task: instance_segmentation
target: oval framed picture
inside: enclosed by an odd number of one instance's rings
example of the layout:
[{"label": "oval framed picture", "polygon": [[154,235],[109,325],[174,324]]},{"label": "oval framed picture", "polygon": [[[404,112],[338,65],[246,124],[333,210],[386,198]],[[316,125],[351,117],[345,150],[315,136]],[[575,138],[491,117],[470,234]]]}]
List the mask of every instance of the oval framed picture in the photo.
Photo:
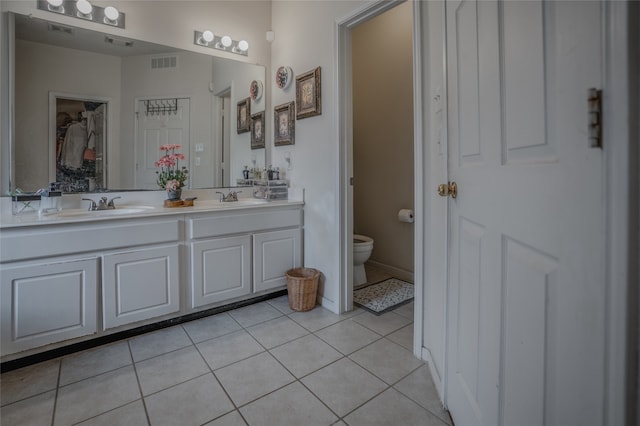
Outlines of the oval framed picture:
[{"label": "oval framed picture", "polygon": [[250,86],[249,90],[250,98],[255,101],[259,100],[262,96],[263,92],[263,84],[262,82],[257,80],[253,80],[250,85]]},{"label": "oval framed picture", "polygon": [[281,66],[276,70],[275,78],[277,86],[281,89],[286,89],[290,85],[293,78],[293,72],[291,67]]}]

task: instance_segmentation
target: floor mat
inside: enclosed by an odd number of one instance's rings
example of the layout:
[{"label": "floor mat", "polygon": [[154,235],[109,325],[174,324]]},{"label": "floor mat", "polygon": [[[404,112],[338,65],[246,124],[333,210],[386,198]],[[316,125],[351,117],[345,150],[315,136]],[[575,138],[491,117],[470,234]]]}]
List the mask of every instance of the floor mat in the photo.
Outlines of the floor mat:
[{"label": "floor mat", "polygon": [[394,278],[391,278],[384,281],[354,291],[354,304],[355,304],[377,315],[385,313],[413,300],[414,296],[414,285],[410,283]]}]

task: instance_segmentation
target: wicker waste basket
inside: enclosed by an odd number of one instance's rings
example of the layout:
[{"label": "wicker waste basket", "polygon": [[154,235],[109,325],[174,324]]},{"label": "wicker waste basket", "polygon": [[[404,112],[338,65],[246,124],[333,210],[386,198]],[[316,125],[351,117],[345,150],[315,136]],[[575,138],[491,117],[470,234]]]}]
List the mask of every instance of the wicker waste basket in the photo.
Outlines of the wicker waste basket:
[{"label": "wicker waste basket", "polygon": [[289,305],[292,310],[304,312],[313,309],[316,304],[318,281],[320,274],[318,270],[311,268],[301,268],[292,269],[286,272]]}]

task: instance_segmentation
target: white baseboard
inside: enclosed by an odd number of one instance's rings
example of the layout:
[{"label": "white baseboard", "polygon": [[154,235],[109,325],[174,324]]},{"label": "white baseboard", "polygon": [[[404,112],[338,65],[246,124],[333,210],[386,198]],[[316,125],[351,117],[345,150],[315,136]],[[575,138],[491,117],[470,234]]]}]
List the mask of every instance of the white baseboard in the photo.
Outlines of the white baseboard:
[{"label": "white baseboard", "polygon": [[414,283],[414,274],[412,271],[408,271],[395,267],[388,265],[372,260],[368,260],[367,263],[376,268],[387,273],[392,276],[401,280],[409,282]]},{"label": "white baseboard", "polygon": [[422,350],[422,360],[428,364],[430,372],[440,400],[442,404],[444,409],[447,409],[444,400],[443,387],[442,380],[435,366],[430,352],[427,348],[423,347]]}]

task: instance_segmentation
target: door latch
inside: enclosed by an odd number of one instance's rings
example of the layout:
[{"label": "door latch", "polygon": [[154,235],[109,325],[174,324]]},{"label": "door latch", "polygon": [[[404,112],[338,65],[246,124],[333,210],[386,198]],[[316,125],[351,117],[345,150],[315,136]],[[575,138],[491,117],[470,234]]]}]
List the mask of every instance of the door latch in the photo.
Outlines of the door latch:
[{"label": "door latch", "polygon": [[438,187],[438,193],[441,197],[445,197],[450,196],[455,199],[457,196],[457,192],[458,188],[456,182],[450,182],[447,184],[440,184]]},{"label": "door latch", "polygon": [[602,148],[602,90],[598,90],[595,88],[590,88],[588,91],[588,120],[589,146],[592,148]]}]

